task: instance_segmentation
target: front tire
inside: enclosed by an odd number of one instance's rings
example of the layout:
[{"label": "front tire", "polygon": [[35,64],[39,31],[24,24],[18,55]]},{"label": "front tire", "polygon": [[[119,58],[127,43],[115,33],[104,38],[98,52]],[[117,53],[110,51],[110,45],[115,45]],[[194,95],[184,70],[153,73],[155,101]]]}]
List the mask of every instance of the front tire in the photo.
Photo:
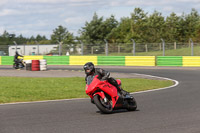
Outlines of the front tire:
[{"label": "front tire", "polygon": [[13,63],[13,68],[18,69],[20,68],[18,67],[17,67],[16,63]]},{"label": "front tire", "polygon": [[127,110],[130,111],[135,111],[137,108],[137,103],[135,99],[134,98],[133,96],[128,102],[128,105]]},{"label": "front tire", "polygon": [[95,95],[94,98],[94,102],[98,109],[103,113],[108,114],[112,113],[113,108],[112,107],[111,101],[109,101],[105,103],[102,98],[98,95]]}]

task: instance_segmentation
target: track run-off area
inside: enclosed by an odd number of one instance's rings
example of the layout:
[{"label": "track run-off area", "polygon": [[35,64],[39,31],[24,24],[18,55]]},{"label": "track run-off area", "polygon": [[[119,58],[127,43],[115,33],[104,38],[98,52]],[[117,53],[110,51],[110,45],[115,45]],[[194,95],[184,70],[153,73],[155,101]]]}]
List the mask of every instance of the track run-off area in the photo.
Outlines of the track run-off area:
[{"label": "track run-off area", "polygon": [[[177,82],[176,86],[159,90],[139,93],[133,93],[138,105],[138,110],[131,112],[124,110],[115,111],[113,114],[106,115],[99,112],[95,105],[91,104],[89,99],[60,100],[56,101],[9,104],[0,105],[0,133],[93,133],[123,133],[121,132],[131,133],[135,132],[140,133],[199,133],[200,131],[200,85],[199,87],[200,68],[169,67],[106,67],[105,65],[104,69],[113,73],[128,74],[132,73],[140,75],[149,75],[173,79]],[[48,66],[49,71],[60,71],[56,73],[64,71],[81,71],[82,70],[81,66]],[[13,71],[13,69],[5,66],[6,67],[0,67],[1,70],[6,71]]]}]

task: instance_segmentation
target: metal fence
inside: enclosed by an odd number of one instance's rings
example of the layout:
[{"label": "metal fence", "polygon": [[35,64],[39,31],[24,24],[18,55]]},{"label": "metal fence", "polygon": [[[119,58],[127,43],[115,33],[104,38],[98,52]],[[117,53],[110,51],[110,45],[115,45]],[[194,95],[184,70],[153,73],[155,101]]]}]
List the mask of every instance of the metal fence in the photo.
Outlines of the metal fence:
[{"label": "metal fence", "polygon": [[200,56],[200,43],[179,43],[173,42],[175,43],[116,43],[108,43],[106,47],[106,44],[91,45],[83,44],[82,48],[80,44],[77,45],[78,50],[83,52],[75,53],[69,53],[73,55],[75,54],[82,55],[102,55],[125,56],[146,56],[144,55],[153,56],[194,56]]},{"label": "metal fence", "polygon": [[8,45],[0,45],[0,56],[5,56],[9,55],[8,49],[9,49]]},{"label": "metal fence", "polygon": [[[176,42],[170,43],[165,43],[164,41],[160,43],[111,43],[93,44],[67,44],[57,45],[57,47],[54,47],[51,51],[45,52],[39,55],[48,55],[46,54],[55,55],[87,55],[92,56],[90,55],[107,56],[146,56],[144,55],[151,56],[200,56],[200,43],[194,43],[191,41],[188,43],[180,43]],[[0,45],[0,56],[6,55],[7,57],[9,54],[9,46],[5,45]],[[37,47],[41,49],[42,45],[38,45],[33,51],[37,51]],[[33,52],[29,52],[31,53],[28,55],[32,55]],[[35,55],[37,55],[37,52],[36,53]]]}]

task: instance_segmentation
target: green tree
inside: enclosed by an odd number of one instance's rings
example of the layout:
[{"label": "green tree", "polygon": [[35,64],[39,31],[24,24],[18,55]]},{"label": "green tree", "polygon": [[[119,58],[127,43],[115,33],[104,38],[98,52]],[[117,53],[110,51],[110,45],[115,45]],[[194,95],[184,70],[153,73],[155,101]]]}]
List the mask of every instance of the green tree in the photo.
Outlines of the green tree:
[{"label": "green tree", "polygon": [[131,35],[128,35],[128,38],[126,38],[127,42],[130,42],[130,39],[134,39],[133,38],[139,41],[139,42],[143,42],[146,41],[145,36],[145,35],[147,28],[147,13],[143,12],[145,11],[140,8],[135,8],[133,13],[131,13]]},{"label": "green tree", "polygon": [[195,37],[193,41],[198,42],[200,42],[200,21],[199,21],[196,27],[195,33]]},{"label": "green tree", "polygon": [[54,31],[53,29],[53,34],[51,36],[51,42],[55,44],[58,44],[58,42],[62,42],[62,54],[66,54],[64,53],[69,52],[69,49],[72,48],[73,48],[74,53],[76,50],[76,46],[74,41],[74,37],[73,34],[68,31],[67,28],[64,27],[60,25],[59,24],[58,29],[57,27]]},{"label": "green tree", "polygon": [[197,35],[198,31],[198,27],[200,19],[200,17],[198,13],[195,9],[192,9],[191,13],[189,14],[185,14],[183,13],[180,20],[179,25],[180,25],[179,32],[179,39],[180,37],[179,41],[183,42],[187,42],[189,41],[189,37],[190,38],[196,39],[194,38],[199,35]]},{"label": "green tree", "polygon": [[118,22],[112,14],[111,17],[106,19],[103,23],[103,29],[102,33],[105,34],[103,36],[104,38],[109,40],[111,42],[115,42],[115,37],[114,39],[111,33],[116,27],[117,29],[117,27],[119,23]]},{"label": "green tree", "polygon": [[191,13],[187,15],[186,15],[185,19],[186,27],[186,39],[192,38],[194,39],[196,35],[195,35],[198,25],[199,25],[200,17],[198,13],[195,9],[192,9]]},{"label": "green tree", "polygon": [[[5,30],[3,34],[2,35],[3,38],[9,38],[10,36],[10,34]],[[13,35],[14,35],[14,34],[13,33]]]},{"label": "green tree", "polygon": [[154,11],[154,13],[149,16],[148,21],[148,33],[147,31],[148,37],[147,42],[151,43],[160,42],[160,39],[164,37],[164,32],[165,34],[164,28],[165,30],[164,25],[165,23],[164,18],[160,12]]},{"label": "green tree", "polygon": [[58,28],[57,28],[53,30],[53,34],[51,35],[51,39],[52,43],[58,43],[58,41],[61,42],[61,41],[64,42],[72,42],[74,37],[73,38],[73,34],[68,31],[67,28],[64,27],[60,25],[59,24]]},{"label": "green tree", "polygon": [[33,36],[32,35],[29,39],[29,41],[36,41],[36,38]]},{"label": "green tree", "polygon": [[130,38],[128,39],[132,38],[132,36],[128,37],[127,36],[131,35],[131,19],[127,17],[124,17],[123,19],[122,17],[117,27],[115,28],[113,28],[113,29],[109,35],[109,38],[112,39],[112,42],[121,43],[126,42],[127,39],[125,38]]},{"label": "green tree", "polygon": [[113,35],[112,37],[111,31],[117,27],[118,26],[118,22],[113,15],[112,15],[104,21],[103,17],[98,17],[98,16],[95,12],[93,18],[90,22],[86,22],[85,27],[84,26],[80,32],[81,33],[80,40],[82,40],[83,41],[86,47],[85,47],[86,50],[84,51],[90,51],[90,47],[87,47],[87,46],[91,45],[95,45],[95,49],[99,51],[104,51],[105,47],[105,39],[110,42],[115,41],[115,39]]},{"label": "green tree", "polygon": [[165,27],[165,33],[163,33],[165,37],[164,37],[166,41],[170,42],[174,42],[179,40],[179,31],[178,33],[180,26],[181,28],[180,21],[181,18],[177,16],[173,11],[166,19],[165,25],[164,29]]},{"label": "green tree", "polygon": [[15,38],[15,41],[19,44],[26,44],[27,40],[28,39],[22,36],[24,35],[20,34],[19,36]]},{"label": "green tree", "polygon": [[38,34],[36,37],[36,41],[38,41],[38,42],[43,40],[42,36]]},{"label": "green tree", "polygon": [[96,13],[95,13],[92,20],[90,22],[86,22],[85,25],[80,31],[81,34],[80,39],[85,41],[85,42],[94,44],[97,43],[97,44],[102,43],[105,38],[105,34],[103,32],[103,27],[105,27],[104,23],[103,22],[103,17],[100,17],[100,19]]},{"label": "green tree", "polygon": [[145,40],[145,35],[147,28],[147,13],[146,13],[140,8],[135,8],[133,12],[132,14],[131,12],[131,16],[130,18],[128,17],[121,18],[121,20],[116,28],[115,27],[109,35],[116,39],[116,42],[121,43],[130,43],[132,38],[133,39],[137,40],[137,42],[144,42]]}]

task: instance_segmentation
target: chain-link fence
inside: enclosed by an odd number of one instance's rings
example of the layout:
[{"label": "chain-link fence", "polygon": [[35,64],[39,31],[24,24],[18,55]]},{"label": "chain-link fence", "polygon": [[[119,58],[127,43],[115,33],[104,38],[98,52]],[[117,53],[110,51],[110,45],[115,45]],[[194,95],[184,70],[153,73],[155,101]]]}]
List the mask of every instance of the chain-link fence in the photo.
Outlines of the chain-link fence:
[{"label": "chain-link fence", "polygon": [[85,55],[107,55],[107,54],[111,56],[134,56],[132,55],[141,56],[146,56],[144,55],[151,56],[156,56],[160,55],[171,56],[188,56],[192,55],[196,56],[200,56],[200,43],[193,43],[193,45],[190,43],[178,43],[174,42],[174,43],[136,43],[135,44],[131,43],[117,43],[119,44],[113,43],[108,43],[108,53],[106,54],[106,44],[91,45],[83,44],[84,45],[82,49],[80,44],[77,45],[78,50],[83,52],[76,53],[76,54],[81,55],[81,54]]},{"label": "chain-link fence", "polygon": [[93,55],[104,56],[108,55],[109,56],[134,56],[132,55],[139,56],[189,56],[193,55],[196,56],[200,56],[200,43],[176,43],[178,42],[170,43],[166,43],[162,42],[164,43],[107,43],[106,47],[106,43],[98,44],[67,44],[58,45],[60,44],[48,45],[19,45],[15,46],[15,45],[10,46],[4,45],[0,45],[0,56],[13,56],[13,52],[15,53],[17,47],[17,51],[21,54],[26,55],[87,55],[91,56]]},{"label": "chain-link fence", "polygon": [[9,49],[8,45],[0,45],[0,56],[5,56],[9,55],[8,49]]}]

